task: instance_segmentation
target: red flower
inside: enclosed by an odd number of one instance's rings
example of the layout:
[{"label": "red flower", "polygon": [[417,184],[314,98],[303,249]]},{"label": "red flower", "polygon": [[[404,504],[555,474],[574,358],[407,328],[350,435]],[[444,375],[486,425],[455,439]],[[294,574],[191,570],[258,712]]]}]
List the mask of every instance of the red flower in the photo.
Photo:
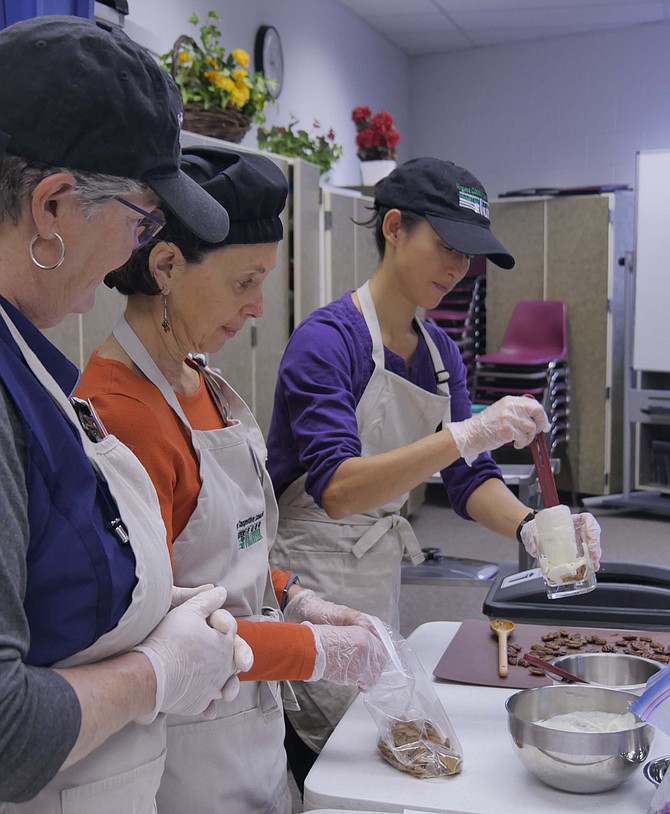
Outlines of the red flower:
[{"label": "red flower", "polygon": [[365,106],[360,106],[355,108],[352,113],[352,119],[355,123],[362,122],[368,119],[373,115],[369,107]]},{"label": "red flower", "polygon": [[356,144],[358,148],[358,155],[361,160],[396,158],[396,149],[400,139],[400,135],[393,125],[393,118],[387,111],[381,111],[373,117],[370,108],[366,106],[359,106],[352,111],[352,119],[356,125]]},{"label": "red flower", "polygon": [[327,136],[327,137],[330,141],[334,141],[335,137],[335,133],[333,129],[331,128],[328,133]]}]

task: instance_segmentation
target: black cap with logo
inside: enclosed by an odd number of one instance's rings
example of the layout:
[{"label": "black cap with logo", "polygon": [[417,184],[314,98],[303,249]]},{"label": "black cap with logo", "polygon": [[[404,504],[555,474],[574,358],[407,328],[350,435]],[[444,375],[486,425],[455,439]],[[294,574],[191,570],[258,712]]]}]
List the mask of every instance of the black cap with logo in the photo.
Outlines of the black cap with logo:
[{"label": "black cap with logo", "polygon": [[466,170],[450,162],[430,157],[421,157],[402,164],[376,185],[374,195],[375,205],[410,211],[424,216],[438,236],[452,248],[469,255],[483,255],[502,268],[511,269],[515,264],[514,258],[490,231],[489,205],[486,192],[480,181]]},{"label": "black cap with logo", "polygon": [[14,24],[0,33],[0,151],[51,166],[137,179],[154,191],[165,205],[199,237],[210,242],[222,242],[228,231],[228,217],[224,209],[180,169],[180,133],[182,109],[178,88],[164,69],[142,48],[116,27],[105,29],[86,19],[61,15],[39,17]]}]

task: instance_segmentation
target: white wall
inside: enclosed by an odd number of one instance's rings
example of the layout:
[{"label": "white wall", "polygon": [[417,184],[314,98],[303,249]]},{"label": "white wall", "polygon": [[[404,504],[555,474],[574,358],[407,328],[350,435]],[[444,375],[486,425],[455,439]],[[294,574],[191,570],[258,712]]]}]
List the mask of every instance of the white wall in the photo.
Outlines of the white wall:
[{"label": "white wall", "polygon": [[467,167],[483,182],[492,199],[502,192],[527,187],[563,187],[613,183],[634,184],[636,150],[670,148],[670,23],[657,23],[616,30],[411,59],[410,68],[410,113],[413,124],[408,144],[411,155],[431,154]]},{"label": "white wall", "polygon": [[[308,131],[315,117],[324,129],[334,128],[337,143],[343,145],[344,153],[331,175],[331,183],[338,185],[355,185],[361,182],[355,143],[355,128],[350,117],[354,106],[367,104],[375,111],[385,109],[392,113],[402,135],[407,134],[409,127],[409,58],[336,0],[129,0],[130,13],[126,19],[125,29],[128,35],[157,54],[168,52],[176,38],[182,33],[197,34],[196,28],[186,22],[194,11],[204,18],[210,9],[218,12],[221,41],[226,50],[241,47],[250,54],[252,67],[256,31],[260,25],[273,25],[278,29],[283,43],[285,78],[277,109],[267,107],[268,124],[287,124],[291,113],[295,115]],[[257,144],[254,127],[242,143],[253,148]],[[399,160],[409,158],[406,139],[400,145]]]}]

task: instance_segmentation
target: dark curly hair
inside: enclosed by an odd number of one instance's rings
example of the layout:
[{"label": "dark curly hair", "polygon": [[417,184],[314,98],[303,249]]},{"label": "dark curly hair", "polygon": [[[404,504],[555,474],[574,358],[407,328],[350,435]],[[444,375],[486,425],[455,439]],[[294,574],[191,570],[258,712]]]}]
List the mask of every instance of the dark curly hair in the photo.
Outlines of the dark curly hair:
[{"label": "dark curly hair", "polygon": [[161,242],[173,243],[179,248],[187,262],[197,264],[201,263],[209,253],[223,247],[225,243],[212,244],[200,239],[168,210],[164,211],[166,223],[162,230],[145,246],[133,253],[125,264],[105,276],[104,283],[110,288],[115,288],[123,295],[143,294],[150,296],[160,295],[161,291],[149,269],[148,258],[154,246]]}]

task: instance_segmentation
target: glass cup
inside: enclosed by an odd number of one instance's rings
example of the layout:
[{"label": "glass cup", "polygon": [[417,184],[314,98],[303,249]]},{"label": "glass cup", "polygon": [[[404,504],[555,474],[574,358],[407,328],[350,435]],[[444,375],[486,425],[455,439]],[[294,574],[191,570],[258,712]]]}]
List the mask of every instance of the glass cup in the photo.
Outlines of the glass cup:
[{"label": "glass cup", "polygon": [[538,561],[545,582],[548,598],[555,599],[591,592],[596,586],[596,578],[586,545],[581,539],[577,539],[569,506],[559,505],[540,510],[535,518],[539,535],[539,546]]}]

